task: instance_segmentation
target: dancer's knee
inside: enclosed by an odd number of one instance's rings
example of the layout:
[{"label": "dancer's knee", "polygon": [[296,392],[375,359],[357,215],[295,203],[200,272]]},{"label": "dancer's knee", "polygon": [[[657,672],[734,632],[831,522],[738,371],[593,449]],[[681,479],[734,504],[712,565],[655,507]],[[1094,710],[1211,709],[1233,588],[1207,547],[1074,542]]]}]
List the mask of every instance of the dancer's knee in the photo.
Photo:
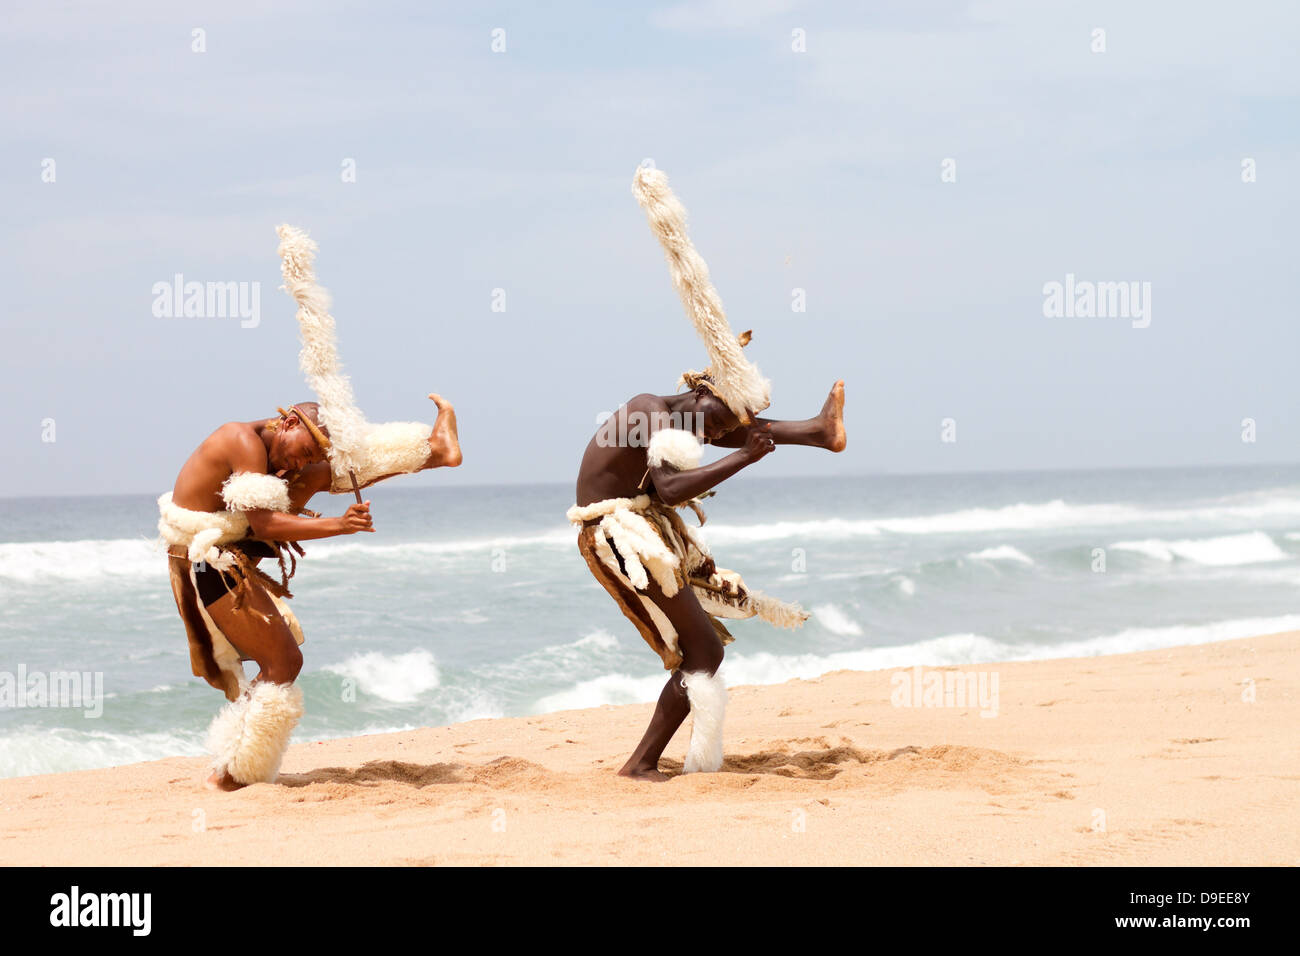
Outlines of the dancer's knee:
[{"label": "dancer's knee", "polygon": [[275,683],[286,684],[291,683],[298,677],[303,665],[303,656],[296,643],[291,643],[290,646],[279,651],[262,666],[262,679]]},{"label": "dancer's knee", "polygon": [[687,672],[705,672],[711,674],[715,673],[721,665],[724,657],[724,648],[720,641],[716,639],[698,643],[703,646],[683,648],[683,658],[680,670]]}]

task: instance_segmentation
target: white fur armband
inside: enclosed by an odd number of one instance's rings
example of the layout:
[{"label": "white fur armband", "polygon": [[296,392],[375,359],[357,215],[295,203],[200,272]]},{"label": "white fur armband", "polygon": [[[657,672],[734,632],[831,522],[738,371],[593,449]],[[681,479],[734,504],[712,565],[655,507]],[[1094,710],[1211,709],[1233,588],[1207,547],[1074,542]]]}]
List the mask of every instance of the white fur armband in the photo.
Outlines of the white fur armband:
[{"label": "white fur armband", "polygon": [[222,497],[229,511],[267,510],[287,513],[291,509],[287,482],[272,475],[246,472],[231,474],[222,487]]},{"label": "white fur armband", "polygon": [[[367,432],[360,448],[355,450],[352,457],[357,467],[356,477],[359,485],[390,475],[418,472],[429,459],[431,452],[429,442],[432,426],[418,422],[389,422],[375,425]],[[331,492],[344,493],[351,491],[351,481],[346,472],[340,474],[335,472],[332,477]]]},{"label": "white fur armband", "polygon": [[679,429],[661,429],[651,437],[647,451],[648,462],[651,467],[659,467],[667,463],[679,470],[690,470],[699,466],[702,455],[702,444],[693,432]]}]

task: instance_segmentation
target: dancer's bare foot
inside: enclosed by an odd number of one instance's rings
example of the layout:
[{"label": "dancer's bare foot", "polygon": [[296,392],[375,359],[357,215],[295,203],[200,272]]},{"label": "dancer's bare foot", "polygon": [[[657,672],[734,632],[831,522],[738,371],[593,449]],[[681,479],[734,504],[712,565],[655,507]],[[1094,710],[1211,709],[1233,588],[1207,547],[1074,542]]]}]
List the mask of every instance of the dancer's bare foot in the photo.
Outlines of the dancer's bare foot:
[{"label": "dancer's bare foot", "polygon": [[458,467],[462,462],[463,458],[459,442],[456,416],[452,404],[435,393],[430,393],[427,397],[437,405],[439,412],[431,434],[428,440],[431,450],[429,467]]},{"label": "dancer's bare foot", "polygon": [[630,760],[618,771],[618,775],[633,779],[657,782],[664,782],[671,778],[656,768],[634,766]]},{"label": "dancer's bare foot", "polygon": [[819,417],[823,422],[825,433],[825,447],[832,452],[842,452],[848,443],[843,420],[843,412],[845,400],[845,388],[843,380],[838,380],[831,389]]},{"label": "dancer's bare foot", "polygon": [[231,776],[228,771],[214,771],[209,777],[206,782],[206,786],[210,789],[229,792],[244,788],[245,784],[240,783]]}]

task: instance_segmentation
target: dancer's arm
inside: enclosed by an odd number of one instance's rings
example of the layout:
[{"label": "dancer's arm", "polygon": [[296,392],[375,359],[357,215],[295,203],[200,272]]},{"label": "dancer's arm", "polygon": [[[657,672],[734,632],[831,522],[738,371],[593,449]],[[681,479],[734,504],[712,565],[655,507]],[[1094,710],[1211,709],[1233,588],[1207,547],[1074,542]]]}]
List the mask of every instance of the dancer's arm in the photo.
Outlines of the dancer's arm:
[{"label": "dancer's arm", "polygon": [[[353,504],[343,515],[336,518],[313,518],[275,510],[242,507],[254,536],[265,540],[284,541],[310,540],[374,530],[368,501],[363,504]],[[266,450],[259,441],[240,441],[228,450],[228,466],[232,475],[247,474],[264,475],[268,466]],[[328,474],[328,463],[320,463],[303,468],[302,483],[296,494],[291,487],[288,506],[294,511],[300,511]]]},{"label": "dancer's arm", "polygon": [[261,539],[279,541],[300,541],[374,531],[370,510],[370,501],[351,505],[341,517],[312,518],[266,510],[251,510],[244,512],[254,536]]},{"label": "dancer's arm", "polygon": [[651,466],[649,472],[658,496],[668,505],[677,506],[709,490],[746,467],[756,462],[775,450],[775,444],[767,427],[749,428],[745,444],[741,449],[709,465],[678,471],[670,465]]}]

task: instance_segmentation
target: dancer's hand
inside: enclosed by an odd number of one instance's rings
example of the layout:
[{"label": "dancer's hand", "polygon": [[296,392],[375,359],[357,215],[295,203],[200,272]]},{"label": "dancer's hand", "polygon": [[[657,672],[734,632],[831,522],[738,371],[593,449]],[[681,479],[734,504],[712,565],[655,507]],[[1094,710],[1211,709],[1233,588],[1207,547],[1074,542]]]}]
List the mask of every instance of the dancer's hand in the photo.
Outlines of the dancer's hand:
[{"label": "dancer's hand", "polygon": [[369,533],[374,531],[370,509],[370,500],[363,503],[351,505],[341,519],[345,535],[364,531]]},{"label": "dancer's hand", "polygon": [[752,464],[774,451],[776,446],[771,434],[771,426],[769,422],[759,427],[749,429],[744,451]]}]

